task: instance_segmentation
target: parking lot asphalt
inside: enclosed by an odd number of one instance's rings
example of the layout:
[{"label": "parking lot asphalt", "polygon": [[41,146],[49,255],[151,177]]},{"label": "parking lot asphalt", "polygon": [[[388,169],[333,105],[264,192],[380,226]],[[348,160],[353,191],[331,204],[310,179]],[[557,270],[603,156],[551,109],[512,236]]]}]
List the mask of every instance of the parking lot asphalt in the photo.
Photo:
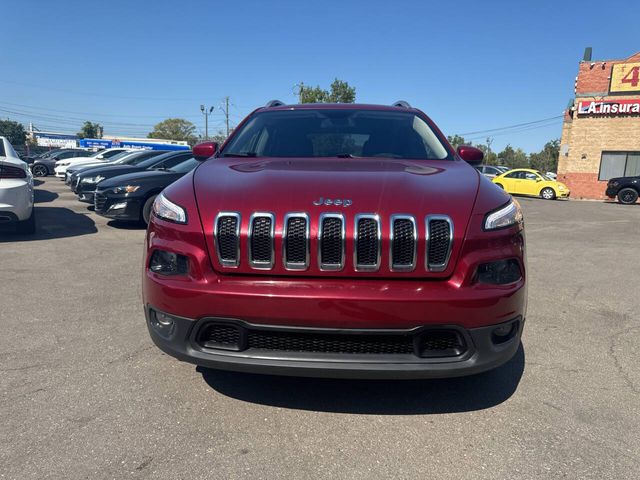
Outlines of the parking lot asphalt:
[{"label": "parking lot asphalt", "polygon": [[355,478],[524,479],[535,478],[608,479],[638,478],[640,467],[640,371],[636,354],[640,345],[639,286],[640,207],[593,202],[522,199],[527,230],[529,271],[529,306],[522,347],[512,361],[496,370],[472,377],[430,381],[350,381],[288,378],[206,371],[164,355],[149,341],[139,294],[144,231],[140,226],[118,225],[94,214],[58,180],[48,177],[36,189],[38,232],[33,238],[0,231],[0,479],[241,478]]}]

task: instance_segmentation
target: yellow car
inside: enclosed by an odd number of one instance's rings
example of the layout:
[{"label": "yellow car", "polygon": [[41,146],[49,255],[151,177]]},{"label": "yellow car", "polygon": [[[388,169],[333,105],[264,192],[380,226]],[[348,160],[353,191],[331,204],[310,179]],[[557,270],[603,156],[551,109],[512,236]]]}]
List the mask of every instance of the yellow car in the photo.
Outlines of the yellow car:
[{"label": "yellow car", "polygon": [[539,196],[544,199],[551,200],[558,198],[567,198],[570,194],[569,188],[564,184],[550,178],[535,169],[513,169],[493,178],[492,182],[496,184],[509,193],[519,195]]}]

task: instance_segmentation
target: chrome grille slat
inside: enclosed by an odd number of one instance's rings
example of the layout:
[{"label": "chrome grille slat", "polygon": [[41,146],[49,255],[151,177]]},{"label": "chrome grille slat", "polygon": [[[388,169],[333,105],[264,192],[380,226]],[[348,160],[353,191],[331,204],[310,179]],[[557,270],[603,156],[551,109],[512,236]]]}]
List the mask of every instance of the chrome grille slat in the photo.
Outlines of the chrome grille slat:
[{"label": "chrome grille slat", "polygon": [[256,212],[251,215],[249,224],[248,241],[249,265],[255,269],[269,269],[273,268],[274,262],[274,240],[275,218],[272,213]]},{"label": "chrome grille slat", "polygon": [[214,239],[216,251],[220,264],[225,267],[232,268],[238,267],[240,262],[240,235],[241,217],[239,213],[235,212],[220,212],[217,216],[214,223]]},{"label": "chrome grille slat", "polygon": [[318,260],[320,270],[327,271],[337,271],[342,270],[344,266],[345,250],[345,224],[343,215],[334,213],[325,213],[320,215],[318,230]]},{"label": "chrome grille slat", "polygon": [[453,225],[451,219],[445,215],[430,215],[425,218],[426,232],[426,242],[425,267],[428,271],[435,272],[440,272],[446,269],[451,254],[453,239]]},{"label": "chrome grille slat", "polygon": [[353,254],[354,260],[354,269],[357,271],[376,271],[380,268],[381,250],[381,229],[379,217],[375,214],[360,214],[355,216],[354,229],[354,250]]},{"label": "chrome grille slat", "polygon": [[310,237],[309,233],[310,231],[309,218],[307,214],[303,213],[290,213],[285,216],[283,227],[283,263],[286,270],[305,270],[309,267],[310,248],[309,243]]},{"label": "chrome grille slat", "polygon": [[412,271],[416,268],[417,245],[417,230],[415,218],[410,215],[396,214],[398,215],[392,215],[390,223],[390,232],[389,265],[391,271],[406,272]]},{"label": "chrome grille slat", "polygon": [[[388,254],[388,270],[392,272],[412,272],[416,269],[419,238],[415,216],[404,214],[394,214],[389,217],[389,222],[373,213],[356,214],[353,218],[353,243],[349,242],[347,252],[345,215],[341,213],[321,213],[317,225],[317,246],[314,242],[314,250],[317,257],[317,268],[321,271],[340,271],[344,269],[347,255],[352,259],[354,272],[375,272],[380,270],[382,257]],[[219,263],[224,268],[238,268],[241,262],[241,254],[246,256],[250,268],[260,270],[272,270],[277,260],[275,252],[277,224],[275,215],[268,212],[253,212],[250,217],[247,227],[246,253],[240,250],[245,247],[244,239],[241,246],[241,215],[237,212],[219,212],[214,223],[214,244]],[[281,225],[282,237],[281,253],[282,257],[282,266],[285,270],[304,271],[309,269],[311,253],[311,218],[306,212],[286,213]],[[450,217],[443,215],[427,215],[425,221],[424,267],[427,272],[441,272],[447,269],[453,248],[453,223]],[[389,234],[388,252],[382,253],[382,228]],[[93,198],[97,205],[102,200],[99,195]]]}]

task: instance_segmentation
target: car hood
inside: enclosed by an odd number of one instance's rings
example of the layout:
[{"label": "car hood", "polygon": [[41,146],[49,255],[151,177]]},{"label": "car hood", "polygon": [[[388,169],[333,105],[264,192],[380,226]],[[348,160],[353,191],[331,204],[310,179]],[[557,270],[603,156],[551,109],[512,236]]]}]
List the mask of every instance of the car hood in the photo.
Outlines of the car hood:
[{"label": "car hood", "polygon": [[272,158],[262,159],[215,158],[208,161],[198,168],[194,177],[194,189],[202,223],[206,232],[212,232],[215,216],[222,211],[239,212],[243,219],[243,228],[252,212],[270,212],[276,215],[276,237],[287,212],[305,212],[309,214],[313,237],[320,213],[341,213],[345,215],[347,226],[347,242],[352,241],[354,216],[360,213],[377,214],[381,218],[383,241],[389,233],[389,217],[395,214],[409,214],[416,218],[419,230],[424,228],[425,215],[437,214],[448,215],[454,223],[454,242],[453,261],[461,243],[472,211],[479,186],[479,173],[465,162],[445,160],[437,161],[362,158],[348,159],[319,158],[315,159]]},{"label": "car hood", "polygon": [[123,175],[144,170],[144,168],[128,165],[116,165],[106,166],[102,165],[104,166],[91,168],[87,171],[78,172],[78,177],[85,178],[89,176],[95,176],[100,175],[106,178],[111,178],[116,176]]},{"label": "car hood", "polygon": [[127,174],[122,174],[99,183],[99,189],[112,188],[118,186],[136,184],[134,185],[153,186],[158,186],[163,188],[184,175],[186,173],[179,173],[166,170],[145,170]]}]

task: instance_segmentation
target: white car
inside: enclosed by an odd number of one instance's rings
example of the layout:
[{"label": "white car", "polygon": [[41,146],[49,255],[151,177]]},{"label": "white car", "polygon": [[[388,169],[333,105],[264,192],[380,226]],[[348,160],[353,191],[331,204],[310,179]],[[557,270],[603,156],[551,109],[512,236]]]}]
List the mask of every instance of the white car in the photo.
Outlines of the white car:
[{"label": "white car", "polygon": [[123,152],[129,151],[132,149],[120,148],[109,148],[94,153],[93,155],[84,157],[77,157],[61,160],[56,162],[55,172],[55,176],[59,178],[64,178],[67,168],[72,165],[73,166],[104,162],[113,156]]},{"label": "white car", "polygon": [[35,233],[35,221],[33,177],[28,165],[20,159],[8,140],[4,137],[0,137],[0,224],[11,223],[16,224],[19,233],[30,234]]}]

